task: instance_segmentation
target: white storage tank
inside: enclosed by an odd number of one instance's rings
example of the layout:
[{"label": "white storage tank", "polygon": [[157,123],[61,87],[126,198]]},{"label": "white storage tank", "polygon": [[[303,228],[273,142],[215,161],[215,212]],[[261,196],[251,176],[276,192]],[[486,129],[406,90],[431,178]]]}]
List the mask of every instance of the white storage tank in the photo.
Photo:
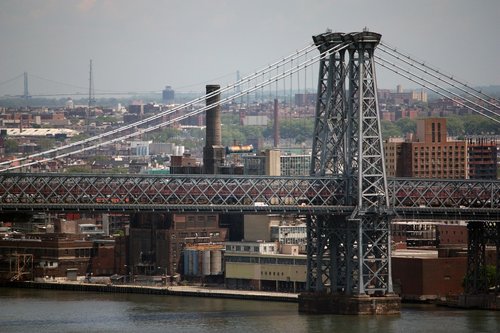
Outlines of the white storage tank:
[{"label": "white storage tank", "polygon": [[213,275],[218,275],[222,274],[222,251],[220,250],[214,250],[210,251],[210,274]]},{"label": "white storage tank", "polygon": [[210,275],[211,273],[211,269],[210,271],[211,265],[211,251],[209,250],[204,250],[202,256],[202,274],[203,276]]}]

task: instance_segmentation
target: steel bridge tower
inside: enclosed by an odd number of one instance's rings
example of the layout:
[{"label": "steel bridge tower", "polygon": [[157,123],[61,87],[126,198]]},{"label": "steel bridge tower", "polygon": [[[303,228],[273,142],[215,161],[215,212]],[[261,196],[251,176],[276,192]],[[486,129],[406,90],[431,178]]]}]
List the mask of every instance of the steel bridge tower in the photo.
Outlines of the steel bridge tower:
[{"label": "steel bridge tower", "polygon": [[[309,302],[302,297],[300,304],[301,310],[309,312],[364,313],[358,300],[364,298],[371,301],[389,296],[396,300],[389,312],[399,312],[399,298],[392,296],[390,232],[391,211],[389,205],[377,96],[376,78],[373,55],[382,35],[372,32],[365,31],[354,33],[336,33],[328,32],[312,37],[321,54],[337,46],[348,45],[347,47],[331,53],[320,61],[316,113],[310,174],[316,176],[331,176],[345,180],[342,196],[343,204],[355,207],[352,215],[310,215],[307,220],[307,287],[311,297]],[[352,299],[357,310],[344,310],[353,306]],[[377,313],[388,313],[384,310],[376,310]],[[332,303],[343,304],[335,307]]]}]

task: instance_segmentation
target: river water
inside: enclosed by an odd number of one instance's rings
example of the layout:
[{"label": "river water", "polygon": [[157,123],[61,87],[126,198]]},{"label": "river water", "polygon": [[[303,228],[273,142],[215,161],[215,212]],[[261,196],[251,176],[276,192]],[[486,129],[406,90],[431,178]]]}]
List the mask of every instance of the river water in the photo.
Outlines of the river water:
[{"label": "river water", "polygon": [[451,309],[429,305],[404,305],[400,315],[386,316],[307,315],[298,313],[297,304],[289,303],[174,296],[99,293],[0,288],[0,333],[17,332],[51,333],[60,332],[181,332],[185,333],[208,332],[236,332],[240,333],[267,332],[391,332],[454,332],[500,332],[500,312],[477,310],[463,310]]}]

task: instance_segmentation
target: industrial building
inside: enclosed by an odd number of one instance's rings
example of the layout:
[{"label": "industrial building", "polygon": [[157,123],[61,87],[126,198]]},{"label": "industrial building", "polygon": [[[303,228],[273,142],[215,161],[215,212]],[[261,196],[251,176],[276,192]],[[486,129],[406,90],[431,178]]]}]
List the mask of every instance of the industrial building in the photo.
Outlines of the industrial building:
[{"label": "industrial building", "polygon": [[392,256],[393,276],[393,282],[395,286],[395,290],[404,300],[423,301],[434,300],[453,295],[457,295],[463,292],[463,279],[466,273],[467,261],[466,253],[452,255],[443,252],[440,255],[437,250],[422,250],[414,249],[412,250],[404,250],[394,251]]},{"label": "industrial building", "polygon": [[[20,237],[0,239],[0,262],[6,262],[19,255],[32,255],[32,274],[34,279],[74,279],[78,276],[98,276],[102,275],[109,276],[120,270],[121,263],[116,254],[116,244],[114,239],[106,238],[94,239],[77,234],[27,234]],[[4,267],[0,268],[4,277],[9,274]]]},{"label": "industrial building", "polygon": [[227,242],[224,256],[225,260],[225,283],[227,288],[234,289],[241,289],[288,292],[297,292],[305,290],[306,274],[306,255],[299,254],[297,245],[286,245],[281,248],[281,253],[278,252],[279,246],[278,242]]},{"label": "industrial building", "polygon": [[219,227],[219,214],[173,214],[151,213],[140,213],[133,216],[130,228],[129,267],[132,274],[146,275],[163,274],[173,277],[182,273],[183,251],[186,246],[202,243],[220,243],[226,241],[228,236],[228,229]]},{"label": "industrial building", "polygon": [[190,244],[185,246],[183,250],[183,278],[204,283],[220,283],[224,281],[223,252],[225,246],[221,243],[199,243],[197,244]]}]

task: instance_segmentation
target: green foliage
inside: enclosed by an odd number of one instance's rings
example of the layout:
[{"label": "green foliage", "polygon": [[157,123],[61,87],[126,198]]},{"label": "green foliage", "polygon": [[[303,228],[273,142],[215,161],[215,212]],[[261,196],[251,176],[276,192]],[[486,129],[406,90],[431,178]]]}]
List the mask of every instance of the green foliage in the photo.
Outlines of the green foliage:
[{"label": "green foliage", "polygon": [[6,154],[8,154],[17,153],[18,151],[19,144],[18,144],[17,140],[13,139],[6,139],[4,142],[4,146]]},{"label": "green foliage", "polygon": [[90,137],[88,134],[82,133],[81,134],[74,136],[70,138],[70,142],[72,143],[84,140]]},{"label": "green foliage", "polygon": [[[493,288],[495,287],[496,281],[496,267],[493,265],[487,265],[481,269],[483,269],[483,271],[479,274],[486,277],[487,287],[488,289]],[[465,289],[466,288],[468,281],[470,277],[467,274],[462,281],[462,285]]]},{"label": "green foliage", "polygon": [[240,119],[238,114],[234,113],[223,113],[221,116],[221,123],[225,126],[239,125],[240,123]]},{"label": "green foliage", "polygon": [[[452,116],[446,117],[447,121],[447,135],[455,137],[461,137],[465,135],[486,135],[490,134],[495,135],[500,135],[500,126],[496,123],[484,117],[477,115],[469,115],[465,116]],[[392,122],[381,120],[382,134],[384,139],[391,137],[399,137],[403,136],[407,133],[416,133],[416,120],[412,120],[408,118],[403,118],[393,123]]]},{"label": "green foliage", "polygon": [[286,139],[292,138],[293,139],[299,137],[297,136],[302,136],[306,138],[313,138],[314,122],[314,118],[305,118],[303,119],[286,119],[280,122],[280,137]]},{"label": "green foliage", "polygon": [[394,123],[390,121],[385,120],[381,120],[381,127],[382,135],[384,140],[391,137],[400,137],[402,136],[402,132],[400,128]]},{"label": "green foliage", "polygon": [[404,135],[408,133],[415,133],[416,131],[416,121],[408,118],[401,118],[395,122],[395,124],[400,130],[403,136]]},{"label": "green foliage", "polygon": [[222,144],[228,146],[232,145],[236,142],[242,143],[242,144],[246,142],[246,137],[244,133],[243,132],[242,126],[223,126],[222,129]]},{"label": "green foliage", "polygon": [[449,116],[451,117],[447,117],[447,133],[449,136],[453,136],[458,137],[464,135],[464,123],[462,117],[454,116]]},{"label": "green foliage", "polygon": [[181,130],[171,127],[166,127],[168,128],[165,128],[161,131],[156,131],[152,133],[147,134],[146,139],[151,139],[155,142],[172,142],[172,139],[177,137],[181,135]]},{"label": "green foliage", "polygon": [[96,125],[101,125],[104,123],[115,123],[118,121],[117,117],[111,116],[97,116],[95,122],[96,120]]},{"label": "green foliage", "polygon": [[497,123],[482,116],[478,115],[468,115],[466,116],[460,117],[463,123],[465,135],[479,135],[483,134],[484,135],[489,134],[500,135],[500,127]]},{"label": "green foliage", "polygon": [[55,140],[50,138],[43,138],[38,140],[38,144],[42,152],[43,151],[48,150],[52,148],[54,145]]},{"label": "green foliage", "polygon": [[90,173],[91,171],[91,170],[90,166],[84,165],[78,165],[76,166],[67,166],[65,169],[65,173]]}]

